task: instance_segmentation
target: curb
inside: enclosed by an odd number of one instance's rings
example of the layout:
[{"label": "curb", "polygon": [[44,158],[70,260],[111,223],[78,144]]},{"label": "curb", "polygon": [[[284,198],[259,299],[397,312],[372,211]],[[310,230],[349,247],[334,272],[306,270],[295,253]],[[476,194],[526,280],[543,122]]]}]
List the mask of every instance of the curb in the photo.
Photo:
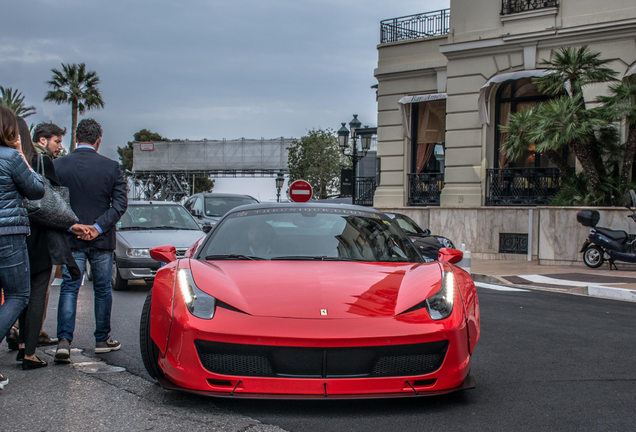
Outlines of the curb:
[{"label": "curb", "polygon": [[636,290],[599,285],[592,285],[576,287],[570,287],[570,289],[560,289],[540,287],[531,285],[513,284],[497,276],[477,274],[471,274],[472,277],[475,282],[480,282],[498,285],[511,288],[528,289],[538,291],[545,291],[592,297],[599,298],[623,301],[636,302]]}]

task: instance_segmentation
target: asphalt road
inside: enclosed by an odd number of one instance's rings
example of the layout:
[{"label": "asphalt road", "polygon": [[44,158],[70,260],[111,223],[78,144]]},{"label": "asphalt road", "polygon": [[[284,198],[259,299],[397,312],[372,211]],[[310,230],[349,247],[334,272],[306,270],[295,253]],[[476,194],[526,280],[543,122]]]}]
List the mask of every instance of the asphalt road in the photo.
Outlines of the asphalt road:
[{"label": "asphalt road", "polygon": [[[247,416],[289,431],[399,430],[403,432],[429,430],[500,430],[619,431],[634,430],[636,423],[636,303],[625,302],[539,291],[507,292],[479,288],[482,324],[482,335],[474,354],[472,372],[477,384],[477,389],[445,396],[386,400],[340,401],[263,401],[217,399],[187,395],[183,396],[183,410],[210,409]],[[99,356],[110,364],[124,367],[131,373],[150,380],[143,367],[138,349],[138,326],[141,307],[149,288],[142,286],[132,286],[130,291],[114,293],[112,335],[122,342],[122,350]],[[89,284],[81,290],[74,347],[84,348],[89,356],[94,354],[92,291]],[[53,287],[46,328],[54,334],[58,289]],[[152,389],[159,393],[166,391],[157,386]]]}]

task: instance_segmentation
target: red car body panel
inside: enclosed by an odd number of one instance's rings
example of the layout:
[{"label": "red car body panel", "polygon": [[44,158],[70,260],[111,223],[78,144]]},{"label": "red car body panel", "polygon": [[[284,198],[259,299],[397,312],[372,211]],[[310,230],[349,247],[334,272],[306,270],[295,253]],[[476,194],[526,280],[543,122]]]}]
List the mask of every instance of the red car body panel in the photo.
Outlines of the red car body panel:
[{"label": "red car body panel", "polygon": [[[183,259],[161,268],[156,275],[151,308],[151,337],[160,350],[158,364],[164,375],[163,385],[190,391],[220,396],[300,398],[402,396],[444,393],[462,388],[470,370],[470,355],[479,336],[478,305],[474,285],[468,274],[448,263],[374,263],[314,261],[219,261],[211,262]],[[448,341],[448,347],[440,367],[431,373],[413,376],[325,378],[238,376],[213,373],[204,367],[194,341],[205,341],[261,347],[295,347],[322,348],[387,347]],[[237,310],[217,306],[215,316],[209,320],[197,318],[189,312],[179,289],[175,289],[175,272],[177,264],[180,268],[190,268],[197,287]],[[441,288],[442,269],[452,270],[456,276],[454,308],[449,318],[437,321],[430,318],[426,307],[416,307]],[[321,309],[326,309],[327,315],[321,315]]]}]

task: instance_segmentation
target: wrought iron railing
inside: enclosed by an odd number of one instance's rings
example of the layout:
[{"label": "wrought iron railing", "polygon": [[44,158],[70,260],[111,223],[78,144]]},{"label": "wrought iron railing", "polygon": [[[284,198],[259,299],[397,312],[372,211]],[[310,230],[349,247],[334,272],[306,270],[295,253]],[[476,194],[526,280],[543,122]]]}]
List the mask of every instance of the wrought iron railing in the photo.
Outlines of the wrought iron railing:
[{"label": "wrought iron railing", "polygon": [[395,18],[383,20],[380,24],[381,38],[381,43],[393,42],[444,35],[449,32],[450,13],[450,9],[442,9],[442,10]]},{"label": "wrought iron railing", "polygon": [[508,206],[521,205],[525,206],[548,205],[552,196],[559,191],[562,185],[562,179],[558,168],[504,168],[500,169],[488,169],[486,180],[486,205],[497,206]]},{"label": "wrought iron railing", "polygon": [[408,205],[413,206],[440,206],[440,194],[444,184],[444,173],[412,173],[407,175],[409,176],[409,186]]},{"label": "wrought iron railing", "polygon": [[558,7],[558,0],[502,0],[502,4],[501,15],[505,15],[528,11],[529,11],[547,8]]},{"label": "wrought iron railing", "polygon": [[373,200],[375,191],[377,186],[375,177],[356,177],[356,189],[355,200],[354,204],[365,206],[373,206]]}]

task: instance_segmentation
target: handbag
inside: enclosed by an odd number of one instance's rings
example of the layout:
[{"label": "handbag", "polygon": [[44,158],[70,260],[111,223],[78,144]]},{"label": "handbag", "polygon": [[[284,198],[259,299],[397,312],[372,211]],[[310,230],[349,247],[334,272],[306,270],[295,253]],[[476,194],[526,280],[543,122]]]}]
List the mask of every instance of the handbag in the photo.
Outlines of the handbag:
[{"label": "handbag", "polygon": [[53,186],[44,174],[44,168],[41,154],[38,154],[37,165],[37,172],[41,175],[45,191],[44,195],[41,199],[35,200],[24,199],[24,206],[27,210],[29,218],[33,221],[41,225],[51,228],[66,230],[73,225],[79,222],[79,219],[70,206],[70,196],[69,189],[64,186]]}]

